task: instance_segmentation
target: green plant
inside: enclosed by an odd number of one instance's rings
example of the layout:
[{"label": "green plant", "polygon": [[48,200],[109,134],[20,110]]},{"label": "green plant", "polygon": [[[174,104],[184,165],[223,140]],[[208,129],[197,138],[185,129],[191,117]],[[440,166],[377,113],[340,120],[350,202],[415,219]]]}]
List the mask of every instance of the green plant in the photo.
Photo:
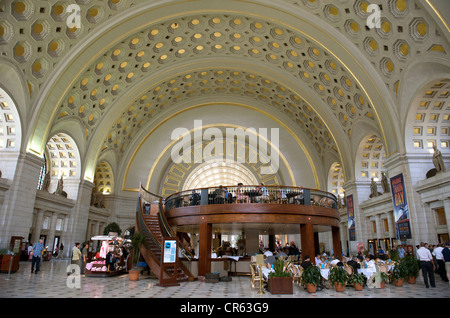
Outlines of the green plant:
[{"label": "green plant", "polygon": [[396,265],[395,266],[392,271],[392,276],[394,279],[398,279],[407,277],[408,276],[408,272],[405,261],[403,260]]},{"label": "green plant", "polygon": [[360,273],[354,273],[354,274],[349,276],[348,281],[348,283],[356,285],[359,284],[364,285],[364,282],[365,284],[367,278],[366,277],[364,274]]},{"label": "green plant", "polygon": [[132,262],[133,267],[137,267],[140,257],[140,250],[143,246],[145,240],[145,236],[144,234],[139,232],[135,232],[131,240],[132,252],[133,253]]},{"label": "green plant", "polygon": [[335,283],[344,285],[345,284],[347,283],[349,276],[347,272],[345,271],[344,267],[340,266],[335,266],[337,267],[332,268],[329,273],[329,281],[333,284]]},{"label": "green plant", "polygon": [[321,274],[320,269],[316,266],[310,266],[303,270],[303,272],[301,278],[302,286],[306,286],[306,284],[318,285],[321,281]]},{"label": "green plant", "polygon": [[117,223],[113,222],[109,224],[104,228],[103,235],[108,235],[110,232],[117,233],[117,235],[121,235],[122,230],[121,230],[119,225]]},{"label": "green plant", "polygon": [[417,259],[412,256],[406,256],[402,262],[404,262],[407,274],[406,276],[409,277],[417,277],[419,272],[419,266],[417,260]]},{"label": "green plant", "polygon": [[273,271],[269,273],[269,277],[287,277],[291,276],[291,272],[287,270],[287,268],[289,264],[282,259],[279,258],[275,261],[274,266],[274,271]]},{"label": "green plant", "polygon": [[399,253],[397,249],[392,249],[391,251],[390,249],[389,256],[390,254],[390,259],[396,262],[400,261],[399,260]]}]

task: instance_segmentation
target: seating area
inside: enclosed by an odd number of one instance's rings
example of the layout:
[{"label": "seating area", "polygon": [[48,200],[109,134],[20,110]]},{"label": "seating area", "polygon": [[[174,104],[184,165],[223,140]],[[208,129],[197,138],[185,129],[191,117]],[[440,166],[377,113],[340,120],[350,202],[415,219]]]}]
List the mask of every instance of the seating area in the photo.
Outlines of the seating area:
[{"label": "seating area", "polygon": [[[358,274],[363,274],[366,279],[364,285],[370,288],[380,288],[379,285],[375,285],[375,276],[378,277],[379,273],[385,274],[386,279],[386,283],[393,283],[393,277],[392,272],[397,262],[389,261],[385,261],[378,259],[369,263],[364,262],[360,262],[360,268],[355,271],[354,267],[347,263],[348,258],[344,257],[337,262],[339,263],[326,261],[323,264],[317,265],[320,271],[323,287],[329,289],[332,285],[329,279],[329,275],[333,268],[342,267],[347,274],[347,281],[346,286],[354,286],[354,285],[349,278],[353,275]],[[256,256],[252,256],[250,264],[251,272],[251,288],[260,288],[260,285],[267,287],[270,272],[273,272],[273,265],[275,261],[275,257],[264,257],[264,265],[258,265],[256,262]],[[296,255],[292,255],[288,257],[280,257],[285,263],[285,271],[289,272],[294,285],[302,289],[306,289],[302,284],[302,276],[304,269],[300,264],[300,257]]]}]

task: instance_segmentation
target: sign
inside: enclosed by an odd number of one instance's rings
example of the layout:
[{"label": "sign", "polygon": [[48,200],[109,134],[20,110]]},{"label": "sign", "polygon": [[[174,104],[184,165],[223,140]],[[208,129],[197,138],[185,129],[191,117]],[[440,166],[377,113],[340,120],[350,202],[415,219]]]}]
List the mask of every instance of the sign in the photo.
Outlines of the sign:
[{"label": "sign", "polygon": [[353,195],[349,195],[346,199],[347,199],[346,205],[347,204],[348,224],[348,229],[349,241],[355,241],[356,239],[356,233],[354,216],[353,199]]},{"label": "sign", "polygon": [[396,234],[397,239],[411,239],[411,233],[408,207],[403,176],[403,174],[400,174],[391,178],[390,177],[391,190],[393,202],[394,211],[394,215]]},{"label": "sign", "polygon": [[166,263],[172,263],[176,262],[176,258],[177,248],[176,240],[165,240],[164,243],[164,258],[163,262]]}]

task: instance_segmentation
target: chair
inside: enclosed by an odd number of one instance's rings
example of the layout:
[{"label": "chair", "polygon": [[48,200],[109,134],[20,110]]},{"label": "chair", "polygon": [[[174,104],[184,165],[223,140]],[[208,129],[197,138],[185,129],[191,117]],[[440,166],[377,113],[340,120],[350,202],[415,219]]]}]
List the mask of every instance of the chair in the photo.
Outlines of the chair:
[{"label": "chair", "polygon": [[388,269],[387,265],[386,265],[382,263],[378,264],[378,265],[380,272],[382,272],[388,274]]},{"label": "chair", "polygon": [[344,265],[344,269],[347,273],[349,275],[353,275],[354,271],[353,267],[349,265],[345,264],[347,265]]},{"label": "chair", "polygon": [[251,274],[251,284],[252,288],[254,288],[256,287],[256,283],[259,282],[259,283],[264,282],[264,280],[262,276],[260,274],[258,268],[256,264],[250,264]]}]

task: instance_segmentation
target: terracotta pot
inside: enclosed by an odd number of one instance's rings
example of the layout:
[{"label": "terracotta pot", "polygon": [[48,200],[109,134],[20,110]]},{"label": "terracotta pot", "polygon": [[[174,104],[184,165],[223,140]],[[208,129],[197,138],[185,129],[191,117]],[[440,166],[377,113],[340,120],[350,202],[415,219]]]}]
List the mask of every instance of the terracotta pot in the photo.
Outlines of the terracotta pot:
[{"label": "terracotta pot", "polygon": [[394,285],[398,287],[402,287],[404,282],[404,278],[397,278],[399,279],[394,279]]},{"label": "terracotta pot", "polygon": [[129,273],[129,280],[132,281],[138,281],[139,279],[140,274],[140,270],[130,270]]},{"label": "terracotta pot", "polygon": [[411,284],[416,284],[416,277],[412,276],[414,277],[408,277],[408,283]]},{"label": "terracotta pot", "polygon": [[354,287],[356,291],[362,291],[363,289],[363,285],[359,283],[357,285],[356,283]]},{"label": "terracotta pot", "polygon": [[345,290],[346,284],[339,283],[335,283],[335,290],[338,292],[343,292]]},{"label": "terracotta pot", "polygon": [[384,281],[380,283],[380,289],[384,289],[385,287],[385,282]]},{"label": "terracotta pot", "polygon": [[317,285],[312,284],[308,283],[309,284],[306,284],[307,291],[310,293],[315,293],[317,289]]}]

